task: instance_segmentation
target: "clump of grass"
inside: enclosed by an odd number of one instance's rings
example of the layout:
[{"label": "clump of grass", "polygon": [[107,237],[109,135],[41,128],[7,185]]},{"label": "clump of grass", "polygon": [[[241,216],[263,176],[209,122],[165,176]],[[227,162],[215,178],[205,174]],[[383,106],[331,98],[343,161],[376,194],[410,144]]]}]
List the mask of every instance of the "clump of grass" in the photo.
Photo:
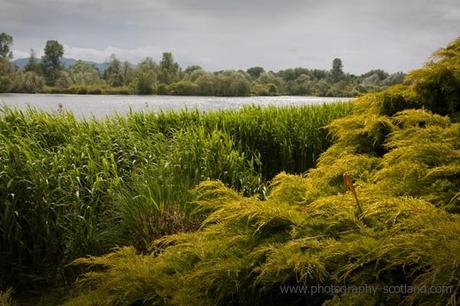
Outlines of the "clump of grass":
[{"label": "clump of grass", "polygon": [[5,291],[0,291],[0,306],[12,306],[16,305],[12,298],[12,294],[13,292],[11,288],[10,288]]},{"label": "clump of grass", "polygon": [[159,158],[152,164],[134,174],[129,185],[120,192],[121,195],[116,202],[120,212],[120,217],[123,221],[120,225],[120,229],[126,233],[128,238],[127,243],[132,243],[133,239],[138,249],[147,249],[153,240],[167,234],[196,229],[203,218],[200,214],[191,214],[194,206],[190,203],[194,198],[189,189],[200,182],[212,178],[217,179],[240,190],[246,194],[256,194],[262,186],[262,180],[253,163],[235,149],[232,141],[228,135],[218,130],[209,133],[202,127],[179,130],[175,135],[170,138],[155,139],[155,145],[159,151],[155,153]]},{"label": "clump of grass", "polygon": [[[456,305],[459,299],[460,285],[460,262],[459,165],[460,124],[455,122],[458,96],[452,94],[459,88],[460,64],[460,38],[436,54],[439,58],[411,75],[410,83],[397,89],[403,99],[410,97],[404,107],[394,103],[394,89],[358,98],[353,114],[330,124],[337,141],[321,156],[317,168],[300,175],[281,173],[273,179],[265,200],[245,196],[219,182],[204,182],[195,188],[198,200],[194,203],[209,214],[198,231],[167,236],[156,241],[152,254],[137,254],[133,247],[125,247],[104,256],[81,258],[75,264],[89,267],[90,271],[79,281],[80,294],[68,300],[67,305],[130,305],[135,304],[166,305],[354,305],[358,304],[381,305]],[[288,286],[366,285],[379,289],[377,294],[344,293],[291,295],[282,292],[281,287]],[[402,294],[396,293],[383,294],[384,286],[402,286],[418,289]],[[342,183],[344,172],[354,179],[353,190],[356,196]],[[438,71],[447,69],[446,77],[438,77]],[[361,212],[356,214],[358,196]],[[443,91],[445,81],[448,90]],[[436,287],[444,290],[429,290]]]}]

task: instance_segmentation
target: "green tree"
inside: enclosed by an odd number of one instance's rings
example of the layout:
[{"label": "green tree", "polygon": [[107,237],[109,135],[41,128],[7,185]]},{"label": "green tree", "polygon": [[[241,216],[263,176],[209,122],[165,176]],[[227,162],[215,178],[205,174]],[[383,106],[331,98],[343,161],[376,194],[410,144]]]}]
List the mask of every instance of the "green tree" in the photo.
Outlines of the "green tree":
[{"label": "green tree", "polygon": [[153,73],[157,73],[158,69],[158,65],[157,64],[151,57],[148,57],[139,63],[137,68],[144,71],[149,71]]},{"label": "green tree", "polygon": [[74,85],[69,70],[60,70],[58,74],[55,83],[54,81],[54,86],[60,88],[67,88],[73,85]]},{"label": "green tree", "polygon": [[123,85],[126,85],[131,82],[134,78],[134,69],[132,64],[127,61],[123,61],[121,65],[121,72],[123,81]]},{"label": "green tree", "polygon": [[153,59],[148,57],[144,59],[141,63],[139,63],[135,72],[134,82],[134,86],[135,90],[138,94],[149,95],[154,93],[154,87],[156,86],[158,77],[158,66],[153,60]]},{"label": "green tree", "polygon": [[278,87],[274,84],[273,83],[269,83],[268,86],[268,93],[270,96],[274,96],[279,95],[279,91]]},{"label": "green tree", "polygon": [[373,69],[375,70],[371,70],[366,73],[360,76],[363,78],[366,78],[373,75],[377,75],[379,81],[381,81],[385,79],[389,76],[389,74],[381,69]]},{"label": "green tree", "polygon": [[13,83],[12,79],[13,79],[15,71],[15,66],[11,64],[9,60],[13,57],[12,52],[9,50],[13,43],[13,37],[5,33],[1,33],[0,36],[0,92],[8,92],[12,89]]},{"label": "green tree", "polygon": [[10,49],[13,43],[13,37],[5,33],[1,33],[0,36],[0,57],[9,59],[13,58],[13,54],[11,50]]},{"label": "green tree", "polygon": [[202,70],[202,67],[198,65],[190,65],[192,66],[188,66],[184,71],[185,74],[188,75],[189,75],[195,71],[200,70]]},{"label": "green tree", "polygon": [[182,80],[172,85],[172,92],[177,95],[181,95],[192,96],[197,95],[199,91],[199,86],[193,82],[186,80]]},{"label": "green tree", "polygon": [[159,80],[161,83],[170,84],[175,82],[178,80],[179,70],[179,65],[174,60],[172,53],[168,52],[164,52],[166,53],[163,53],[162,59],[160,63],[160,69]]},{"label": "green tree", "polygon": [[382,82],[384,86],[389,86],[403,83],[405,76],[405,74],[401,72],[397,72],[390,75]]},{"label": "green tree", "polygon": [[41,65],[39,61],[36,57],[35,51],[32,48],[30,51],[30,56],[28,62],[25,67],[25,71],[30,72],[34,72],[37,74],[41,74]]},{"label": "green tree", "polygon": [[336,82],[343,78],[344,74],[343,70],[343,64],[341,59],[339,58],[335,58],[332,63],[331,76],[332,80]]},{"label": "green tree", "polygon": [[202,69],[197,69],[190,73],[187,77],[187,79],[193,82],[195,82],[202,76],[204,76],[209,73]]},{"label": "green tree", "polygon": [[35,93],[40,92],[45,83],[43,78],[35,72],[31,71],[19,71],[15,74],[14,81],[14,85],[12,89],[15,92],[31,93]]},{"label": "green tree", "polygon": [[121,62],[118,60],[114,54],[113,53],[110,57],[108,66],[104,73],[104,78],[110,86],[112,86],[116,87],[124,85],[124,81]]},{"label": "green tree", "polygon": [[68,69],[69,74],[73,84],[78,85],[94,85],[101,84],[102,81],[100,77],[99,72],[94,65],[85,62],[80,60],[79,60]]},{"label": "green tree", "polygon": [[259,77],[260,75],[265,72],[264,68],[262,67],[257,66],[255,67],[248,68],[246,72],[254,79],[260,78]]},{"label": "green tree", "polygon": [[218,91],[217,82],[217,77],[213,74],[207,72],[203,72],[205,73],[200,74],[196,80],[197,85],[198,83],[200,95],[209,96],[213,96],[218,94],[217,91]]},{"label": "green tree", "polygon": [[243,72],[239,71],[224,71],[218,74],[217,83],[217,94],[221,96],[246,96],[250,95],[251,85],[247,75]]},{"label": "green tree", "polygon": [[10,63],[8,58],[0,57],[0,92],[8,92],[11,90],[13,83],[12,85],[12,81],[15,71],[15,66]]},{"label": "green tree", "polygon": [[310,90],[311,80],[310,76],[306,74],[301,74],[291,85],[292,90],[292,94],[297,95],[307,95],[311,94]]},{"label": "green tree", "polygon": [[62,45],[58,41],[54,40],[48,40],[45,47],[44,51],[44,55],[42,58],[43,71],[46,79],[47,85],[54,85],[58,77],[59,73],[63,68],[62,64],[62,60],[64,53],[64,49]]},{"label": "green tree", "polygon": [[149,76],[148,74],[142,72],[137,74],[135,81],[135,90],[137,94],[142,95],[150,95],[154,93],[154,89],[152,80]]},{"label": "green tree", "polygon": [[250,88],[251,94],[251,95],[256,96],[268,96],[269,94],[269,89],[263,84],[262,84],[257,81],[256,81],[251,84],[251,90]]}]

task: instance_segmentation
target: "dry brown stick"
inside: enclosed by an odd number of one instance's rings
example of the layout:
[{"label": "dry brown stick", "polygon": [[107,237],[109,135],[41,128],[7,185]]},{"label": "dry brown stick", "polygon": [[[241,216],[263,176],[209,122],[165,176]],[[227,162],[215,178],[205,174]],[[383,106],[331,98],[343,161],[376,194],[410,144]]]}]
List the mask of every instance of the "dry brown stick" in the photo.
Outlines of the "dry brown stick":
[{"label": "dry brown stick", "polygon": [[354,187],[353,181],[350,175],[346,173],[344,173],[343,176],[344,183],[347,188],[352,194],[357,204],[358,210],[358,215],[359,213],[358,219],[360,220],[364,219],[363,216],[363,211],[358,198],[357,195],[356,191]]}]

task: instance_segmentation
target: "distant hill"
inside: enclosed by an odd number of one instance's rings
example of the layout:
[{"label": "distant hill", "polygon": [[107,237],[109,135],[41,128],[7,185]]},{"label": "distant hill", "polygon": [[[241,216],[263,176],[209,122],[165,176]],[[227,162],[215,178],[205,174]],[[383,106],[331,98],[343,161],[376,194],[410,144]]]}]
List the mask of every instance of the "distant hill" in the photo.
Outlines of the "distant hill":
[{"label": "distant hill", "polygon": [[[98,63],[90,61],[86,61],[84,60],[85,63],[91,64],[95,66],[100,72],[104,72],[106,69],[108,64],[106,63]],[[13,61],[14,64],[19,67],[22,68],[26,65],[27,65],[29,59],[27,58],[20,58]],[[68,58],[63,58],[62,62],[65,68],[67,68],[71,66],[77,62],[77,60],[76,59]]]}]

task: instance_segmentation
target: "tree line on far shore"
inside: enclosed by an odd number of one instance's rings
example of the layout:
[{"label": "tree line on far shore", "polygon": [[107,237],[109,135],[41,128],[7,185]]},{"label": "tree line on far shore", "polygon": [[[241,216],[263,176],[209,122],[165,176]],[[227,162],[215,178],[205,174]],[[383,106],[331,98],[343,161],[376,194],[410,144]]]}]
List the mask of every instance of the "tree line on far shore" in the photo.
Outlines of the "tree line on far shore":
[{"label": "tree line on far shore", "polygon": [[20,68],[11,62],[12,54],[13,37],[5,33],[0,33],[0,92],[39,93],[103,94],[182,95],[222,96],[264,96],[287,95],[312,96],[351,97],[374,91],[403,82],[404,73],[400,72],[390,74],[380,69],[372,70],[359,76],[343,72],[343,64],[340,58],[333,59],[331,70],[296,68],[281,70],[277,72],[267,71],[262,67],[252,67],[246,70],[226,70],[215,72],[205,71],[202,67],[195,65],[189,66],[184,69],[175,61],[173,55],[168,52],[163,53],[161,60],[157,62],[150,57],[146,58],[136,65],[119,59],[113,54],[106,63],[103,71],[98,69],[94,64],[79,60],[69,67],[65,68],[62,62],[64,55],[64,46],[55,40],[47,40],[44,50],[44,54],[40,59],[36,57],[34,50],[31,50],[27,65]]}]

